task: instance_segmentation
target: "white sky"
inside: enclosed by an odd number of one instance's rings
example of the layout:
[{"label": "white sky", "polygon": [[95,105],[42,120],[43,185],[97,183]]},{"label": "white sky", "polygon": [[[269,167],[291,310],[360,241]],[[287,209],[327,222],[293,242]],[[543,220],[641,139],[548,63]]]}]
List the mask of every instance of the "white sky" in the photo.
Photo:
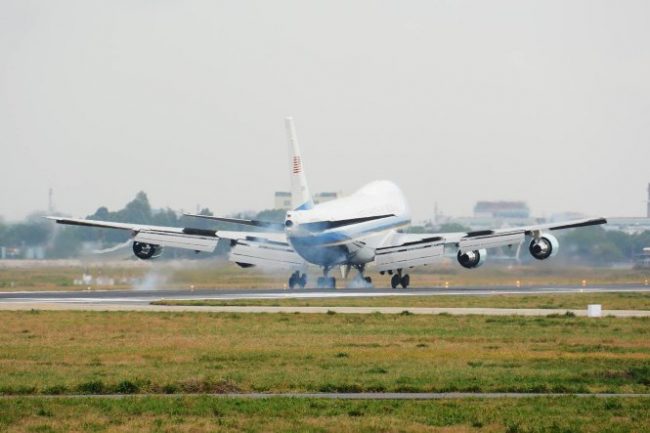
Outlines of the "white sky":
[{"label": "white sky", "polygon": [[147,192],[154,207],[194,210],[198,203],[220,214],[273,207],[273,191],[288,189],[289,177],[283,118],[293,114],[312,191],[339,190],[349,193],[371,179],[384,178],[398,182],[408,197],[416,219],[429,217],[436,201],[446,214],[469,215],[477,199],[527,200],[536,215],[567,211],[606,216],[643,215],[646,184],[650,181],[650,7],[649,1],[330,1],[55,1],[0,0],[0,214],[10,221],[47,206],[47,188],[53,187],[58,210],[83,217],[102,205],[119,209],[141,189]]}]

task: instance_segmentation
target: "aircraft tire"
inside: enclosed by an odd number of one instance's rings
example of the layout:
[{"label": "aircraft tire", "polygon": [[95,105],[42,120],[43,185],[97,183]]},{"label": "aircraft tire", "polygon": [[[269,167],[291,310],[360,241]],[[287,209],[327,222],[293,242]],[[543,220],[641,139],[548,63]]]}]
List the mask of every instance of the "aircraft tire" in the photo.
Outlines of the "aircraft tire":
[{"label": "aircraft tire", "polygon": [[400,283],[400,278],[398,274],[394,274],[391,279],[391,287],[394,289],[396,289]]},{"label": "aircraft tire", "polygon": [[336,287],[336,279],[332,277],[319,277],[317,281],[317,287],[327,289]]},{"label": "aircraft tire", "polygon": [[400,282],[403,288],[406,289],[410,284],[410,276],[407,274],[402,277]]},{"label": "aircraft tire", "polygon": [[[300,277],[300,273],[297,271],[290,276],[288,283],[288,285],[290,289],[294,289],[296,286],[300,286],[302,282],[302,278]],[[305,279],[306,281],[306,277],[305,275]]]}]

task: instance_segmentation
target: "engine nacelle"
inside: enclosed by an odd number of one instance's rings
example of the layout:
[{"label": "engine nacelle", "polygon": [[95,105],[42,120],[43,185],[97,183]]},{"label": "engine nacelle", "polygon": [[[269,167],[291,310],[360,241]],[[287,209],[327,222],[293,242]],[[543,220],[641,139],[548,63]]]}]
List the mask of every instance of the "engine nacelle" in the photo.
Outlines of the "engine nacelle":
[{"label": "engine nacelle", "polygon": [[487,252],[486,249],[479,249],[481,250],[465,251],[466,252],[458,251],[457,259],[461,266],[468,269],[476,268],[480,266],[484,263],[487,256]]},{"label": "engine nacelle", "polygon": [[162,254],[163,248],[162,246],[134,241],[132,246],[134,254],[140,259],[145,260],[158,258]]},{"label": "engine nacelle", "polygon": [[559,243],[556,237],[552,235],[548,234],[544,234],[538,239],[533,239],[529,246],[529,251],[532,256],[536,259],[540,260],[544,260],[557,254],[559,247]]}]

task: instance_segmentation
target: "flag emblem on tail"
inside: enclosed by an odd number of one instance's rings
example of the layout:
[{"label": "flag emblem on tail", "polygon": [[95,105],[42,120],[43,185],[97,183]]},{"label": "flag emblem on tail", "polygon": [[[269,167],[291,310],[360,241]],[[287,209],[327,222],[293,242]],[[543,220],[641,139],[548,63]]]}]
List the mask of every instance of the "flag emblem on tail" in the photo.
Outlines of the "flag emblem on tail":
[{"label": "flag emblem on tail", "polygon": [[294,156],[293,159],[293,174],[297,174],[301,173],[302,169],[300,156]]}]

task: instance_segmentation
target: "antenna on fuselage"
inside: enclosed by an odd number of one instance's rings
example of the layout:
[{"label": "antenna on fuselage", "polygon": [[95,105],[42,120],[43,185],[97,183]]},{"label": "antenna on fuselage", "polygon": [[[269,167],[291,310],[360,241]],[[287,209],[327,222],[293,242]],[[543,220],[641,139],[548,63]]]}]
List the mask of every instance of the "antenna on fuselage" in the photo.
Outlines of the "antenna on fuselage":
[{"label": "antenna on fuselage", "polygon": [[300,150],[292,117],[286,117],[285,124],[289,148],[291,181],[291,201],[293,210],[304,210],[313,208],[314,204],[307,182]]}]

